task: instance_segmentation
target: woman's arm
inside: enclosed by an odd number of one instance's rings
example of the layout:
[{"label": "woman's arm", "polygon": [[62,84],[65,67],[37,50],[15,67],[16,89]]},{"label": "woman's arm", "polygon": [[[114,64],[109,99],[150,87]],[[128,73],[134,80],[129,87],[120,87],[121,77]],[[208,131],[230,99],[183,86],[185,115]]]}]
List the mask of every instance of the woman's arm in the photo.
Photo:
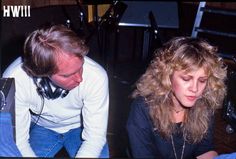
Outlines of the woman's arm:
[{"label": "woman's arm", "polygon": [[198,152],[196,156],[198,156],[195,158],[200,159],[212,159],[217,156],[218,156],[218,154],[214,149],[213,139],[214,131],[214,116],[212,116],[210,121],[208,130],[207,135],[202,141],[199,145],[198,148]]}]

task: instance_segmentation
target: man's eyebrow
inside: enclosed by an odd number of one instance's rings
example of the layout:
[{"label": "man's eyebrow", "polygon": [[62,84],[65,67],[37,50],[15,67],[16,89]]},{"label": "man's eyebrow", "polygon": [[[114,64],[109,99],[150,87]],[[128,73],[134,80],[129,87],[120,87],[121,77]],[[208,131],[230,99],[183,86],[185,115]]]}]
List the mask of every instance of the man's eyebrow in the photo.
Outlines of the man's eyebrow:
[{"label": "man's eyebrow", "polygon": [[59,74],[59,76],[70,76],[76,73],[77,72],[79,71],[74,72],[69,74]]},{"label": "man's eyebrow", "polygon": [[84,61],[84,60],[85,59],[81,59],[82,61],[81,67],[76,71],[72,73],[68,74],[57,74],[60,76],[70,76],[82,70],[80,69],[83,69]]},{"label": "man's eyebrow", "polygon": [[59,74],[59,76],[70,76],[80,71],[81,71],[82,68],[83,70],[83,65],[80,67],[81,68],[76,71],[72,73],[66,74]]}]

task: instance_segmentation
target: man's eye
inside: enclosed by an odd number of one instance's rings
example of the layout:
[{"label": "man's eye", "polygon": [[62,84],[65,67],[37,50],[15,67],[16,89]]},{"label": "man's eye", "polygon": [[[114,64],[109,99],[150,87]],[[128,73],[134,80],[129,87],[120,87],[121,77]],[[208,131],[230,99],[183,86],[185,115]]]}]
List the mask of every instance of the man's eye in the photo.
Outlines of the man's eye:
[{"label": "man's eye", "polygon": [[66,78],[70,77],[70,75],[63,75],[64,78]]}]

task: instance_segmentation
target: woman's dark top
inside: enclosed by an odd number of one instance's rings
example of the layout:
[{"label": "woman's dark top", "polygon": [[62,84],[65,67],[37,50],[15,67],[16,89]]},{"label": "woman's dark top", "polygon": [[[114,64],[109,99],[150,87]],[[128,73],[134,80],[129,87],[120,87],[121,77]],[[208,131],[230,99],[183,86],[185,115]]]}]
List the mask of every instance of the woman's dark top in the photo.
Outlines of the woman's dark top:
[{"label": "woman's dark top", "polygon": [[[173,148],[171,143],[171,139],[167,140],[160,136],[159,132],[155,131],[148,111],[148,107],[143,98],[139,97],[133,101],[127,124],[127,128],[131,149],[133,158],[148,158],[171,159],[175,159]],[[206,152],[213,150],[212,137],[212,122],[206,136],[200,143],[194,144],[190,144],[186,142],[183,158],[186,159],[196,158],[198,156]],[[183,133],[173,134],[173,138],[177,157],[180,159],[181,157],[182,147],[184,142],[182,134]]]}]

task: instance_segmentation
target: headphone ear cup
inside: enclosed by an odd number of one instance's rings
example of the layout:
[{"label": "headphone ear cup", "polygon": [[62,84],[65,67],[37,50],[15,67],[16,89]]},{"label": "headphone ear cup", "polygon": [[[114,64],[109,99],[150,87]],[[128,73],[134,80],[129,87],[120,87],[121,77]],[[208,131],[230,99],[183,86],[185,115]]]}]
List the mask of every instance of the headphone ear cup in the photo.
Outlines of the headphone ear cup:
[{"label": "headphone ear cup", "polygon": [[49,79],[45,77],[39,78],[35,77],[33,78],[35,85],[36,83],[37,89],[37,91],[39,95],[47,98],[48,99],[55,99],[59,97],[63,97],[62,98],[66,96],[69,92],[68,90],[65,90],[59,87],[55,87],[57,88],[53,91],[51,87],[51,86],[50,82],[51,83]]},{"label": "headphone ear cup", "polygon": [[54,94],[50,85],[49,79],[47,78],[42,78],[41,83],[42,89],[44,93],[44,96],[49,99],[55,99],[54,96]]},{"label": "headphone ear cup", "polygon": [[64,90],[64,89],[57,87],[59,88],[55,88],[57,89],[53,92],[53,95],[54,99],[59,97],[63,98],[70,92],[68,90]]},{"label": "headphone ear cup", "polygon": [[37,88],[38,89],[36,89],[38,94],[43,97],[44,95],[45,97],[44,93],[45,95],[45,91],[43,87],[42,86],[42,81],[41,83],[42,79],[41,78],[33,77],[33,80]]},{"label": "headphone ear cup", "polygon": [[35,84],[36,84],[37,87],[37,91],[39,95],[48,98],[46,99],[51,99],[53,97],[53,93],[50,85],[47,79],[43,77],[41,78],[34,77],[33,79]]},{"label": "headphone ear cup", "polygon": [[64,90],[60,88],[56,88],[54,92],[53,93],[52,99],[55,99],[61,96],[63,91]]},{"label": "headphone ear cup", "polygon": [[66,95],[67,97],[67,94],[70,92],[67,90],[63,90],[61,96],[63,99]]}]

